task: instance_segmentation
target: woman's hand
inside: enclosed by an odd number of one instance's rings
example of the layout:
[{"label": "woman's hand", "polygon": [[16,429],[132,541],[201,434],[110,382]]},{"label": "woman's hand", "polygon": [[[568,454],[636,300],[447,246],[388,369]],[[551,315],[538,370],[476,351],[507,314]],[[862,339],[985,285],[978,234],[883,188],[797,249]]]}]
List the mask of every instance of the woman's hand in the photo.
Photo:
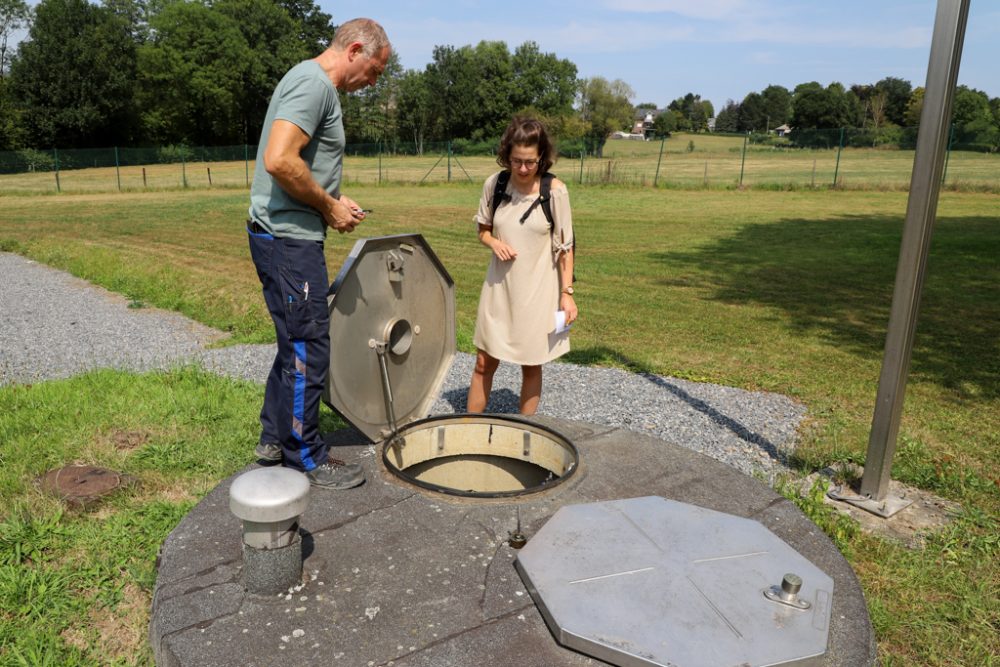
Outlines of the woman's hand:
[{"label": "woman's hand", "polygon": [[578,310],[572,295],[564,293],[562,293],[560,299],[560,310],[564,311],[566,315],[566,324],[567,326],[573,323],[578,318]]},{"label": "woman's hand", "polygon": [[502,261],[507,261],[515,259],[518,253],[509,245],[498,239],[494,239],[491,247],[496,257]]}]

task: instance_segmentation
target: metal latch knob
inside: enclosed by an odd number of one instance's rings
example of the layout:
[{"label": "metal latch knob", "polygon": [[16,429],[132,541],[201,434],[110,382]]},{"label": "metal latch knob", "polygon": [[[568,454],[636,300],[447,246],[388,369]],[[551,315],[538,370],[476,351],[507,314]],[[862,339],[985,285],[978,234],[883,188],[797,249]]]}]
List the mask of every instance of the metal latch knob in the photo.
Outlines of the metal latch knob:
[{"label": "metal latch knob", "polygon": [[776,585],[768,588],[763,591],[764,595],[771,601],[786,605],[801,610],[805,610],[811,608],[811,603],[798,597],[798,594],[802,586],[802,579],[798,575],[791,573],[784,574],[780,587]]}]

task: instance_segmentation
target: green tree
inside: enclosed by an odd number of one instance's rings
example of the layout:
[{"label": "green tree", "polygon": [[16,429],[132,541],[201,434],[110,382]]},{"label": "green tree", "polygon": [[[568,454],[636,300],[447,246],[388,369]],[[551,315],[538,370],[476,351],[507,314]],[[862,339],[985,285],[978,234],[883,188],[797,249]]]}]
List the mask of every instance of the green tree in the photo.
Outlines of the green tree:
[{"label": "green tree", "polygon": [[329,46],[335,31],[336,26],[332,22],[332,16],[322,11],[318,5],[309,0],[276,0],[277,4],[282,7],[298,27],[297,41],[301,43],[306,52],[306,57],[315,57]]},{"label": "green tree", "polygon": [[707,129],[707,120],[715,115],[711,102],[701,99],[700,95],[688,93],[683,97],[677,98],[668,105],[668,109],[680,115],[683,120],[678,119],[678,129],[699,132]]},{"label": "green tree", "polygon": [[424,79],[429,88],[429,100],[435,121],[434,134],[437,139],[478,138],[498,135],[510,117],[513,107],[511,100],[513,90],[512,79],[513,71],[509,52],[504,42],[483,42],[475,47],[467,46],[457,48],[450,46],[439,46],[434,49],[432,63],[427,66]]},{"label": "green tree", "polygon": [[886,99],[884,112],[886,121],[901,126],[906,124],[906,110],[913,91],[911,83],[903,79],[892,77],[886,77],[875,84],[874,88],[884,94]]},{"label": "green tree", "polygon": [[415,70],[408,70],[401,77],[398,82],[396,105],[397,120],[400,139],[412,140],[416,150],[419,154],[423,153],[425,140],[429,137],[434,123],[433,112],[433,106],[430,99],[430,88],[425,80],[425,74]]},{"label": "green tree", "polygon": [[244,83],[253,78],[249,70],[254,57],[237,22],[225,14],[197,2],[179,0],[168,5],[151,20],[154,37],[139,49],[139,98],[147,138],[157,143],[182,142],[195,145],[241,143],[245,140],[241,101],[244,95]]},{"label": "green tree", "polygon": [[517,47],[511,60],[513,79],[512,104],[515,111],[519,111],[532,108],[542,115],[550,117],[566,116],[571,113],[577,90],[577,66],[569,60],[559,59],[554,53],[541,53],[536,43],[529,41]]},{"label": "green tree", "polygon": [[287,10],[272,0],[215,0],[210,9],[228,18],[239,29],[249,55],[240,65],[241,81],[233,96],[238,116],[237,125],[222,133],[242,143],[254,143],[258,140],[270,98],[276,85],[288,70],[297,63],[315,55],[310,38],[303,36],[304,25],[289,16]]},{"label": "green tree", "polygon": [[608,136],[614,131],[630,129],[633,118],[633,109],[630,99],[635,94],[628,84],[620,80],[608,81],[600,76],[581,81],[579,97],[579,108],[581,119],[587,124],[588,130],[585,137],[593,153],[599,157],[603,154],[603,148]]},{"label": "green tree", "polygon": [[716,116],[715,132],[734,133],[739,132],[740,105],[730,98]]},{"label": "green tree", "polygon": [[344,107],[344,125],[348,143],[380,143],[384,145],[396,144],[398,137],[398,128],[399,122],[398,105],[400,86],[403,70],[397,54],[393,53],[390,57],[383,73],[379,78],[375,86],[369,86],[357,92],[340,96]]},{"label": "green tree", "polygon": [[913,90],[907,103],[905,113],[903,119],[903,125],[907,127],[918,127],[920,122],[920,117],[922,113],[924,92],[924,87],[918,87]]},{"label": "green tree", "polygon": [[955,143],[975,144],[995,150],[1000,141],[997,136],[993,113],[988,95],[978,90],[961,85],[956,88],[952,112],[952,122],[955,128]]},{"label": "green tree", "polygon": [[673,132],[677,130],[677,116],[675,112],[669,110],[657,115],[654,119],[653,125],[656,136],[661,138],[670,136]]},{"label": "green tree", "polygon": [[743,100],[739,107],[737,127],[739,132],[762,132],[766,131],[768,125],[767,114],[764,101],[760,93],[754,92],[750,92]]},{"label": "green tree", "polygon": [[133,83],[136,73],[136,49],[127,24],[107,8],[89,4],[86,0],[42,0],[36,8],[34,21],[11,66],[11,90],[23,112],[22,118],[28,142],[37,147],[59,146],[64,147],[105,146],[131,143],[134,124]]},{"label": "green tree", "polygon": [[25,0],[0,0],[0,79],[4,78],[7,72],[9,64],[9,49],[8,45],[10,37],[14,32],[30,26],[31,11]]},{"label": "green tree", "polygon": [[764,127],[769,131],[784,124],[788,123],[791,118],[792,108],[792,93],[784,87],[779,85],[769,85],[760,94],[762,107],[765,117]]},{"label": "green tree", "polygon": [[835,82],[824,88],[817,81],[798,85],[794,92],[792,103],[792,124],[796,129],[815,128],[819,129],[828,128],[855,127],[858,123],[861,108],[856,96],[847,92],[841,84]]}]

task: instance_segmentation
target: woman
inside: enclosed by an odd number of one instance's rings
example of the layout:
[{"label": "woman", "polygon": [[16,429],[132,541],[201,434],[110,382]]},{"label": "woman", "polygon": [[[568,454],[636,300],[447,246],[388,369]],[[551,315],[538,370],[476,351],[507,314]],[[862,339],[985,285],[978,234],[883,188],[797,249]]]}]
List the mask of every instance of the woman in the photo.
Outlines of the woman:
[{"label": "woman", "polygon": [[533,118],[515,117],[503,134],[497,161],[510,174],[503,200],[493,211],[494,192],[500,172],[486,179],[476,219],[479,239],[493,254],[481,292],[474,339],[478,354],[468,396],[467,411],[480,413],[485,409],[499,361],[517,363],[523,368],[519,411],[527,416],[536,412],[542,389],[542,365],[570,350],[568,332],[556,328],[556,311],[563,311],[567,327],[578,317],[572,289],[573,264],[573,228],[567,188],[559,179],[552,179],[549,205],[553,220],[551,225],[539,201],[543,178],[554,163],[555,151],[542,124]]}]

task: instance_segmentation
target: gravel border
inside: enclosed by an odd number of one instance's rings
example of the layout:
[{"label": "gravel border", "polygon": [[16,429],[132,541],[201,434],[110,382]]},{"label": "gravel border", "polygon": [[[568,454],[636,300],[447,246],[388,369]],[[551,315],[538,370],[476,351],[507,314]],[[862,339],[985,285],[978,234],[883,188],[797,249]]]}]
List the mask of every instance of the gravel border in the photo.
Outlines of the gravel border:
[{"label": "gravel border", "polygon": [[[264,383],[274,356],[274,345],[243,345],[207,350],[206,346],[224,335],[173,312],[150,308],[129,308],[129,300],[60,271],[10,253],[0,253],[0,313],[0,386],[65,378],[100,366],[140,372],[194,362],[220,375]],[[758,474],[769,480],[785,467],[787,453],[794,448],[797,429],[806,412],[804,406],[780,394],[749,391],[707,383],[697,383],[669,377],[556,362],[546,365],[539,414],[628,429],[651,435],[721,460],[748,474]],[[473,355],[458,353],[432,410],[435,415],[463,411],[474,359]],[[501,363],[487,410],[498,413],[517,413],[520,373],[516,366]]]}]

